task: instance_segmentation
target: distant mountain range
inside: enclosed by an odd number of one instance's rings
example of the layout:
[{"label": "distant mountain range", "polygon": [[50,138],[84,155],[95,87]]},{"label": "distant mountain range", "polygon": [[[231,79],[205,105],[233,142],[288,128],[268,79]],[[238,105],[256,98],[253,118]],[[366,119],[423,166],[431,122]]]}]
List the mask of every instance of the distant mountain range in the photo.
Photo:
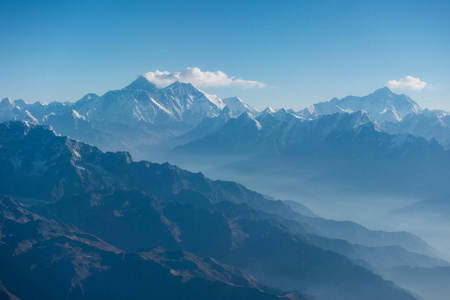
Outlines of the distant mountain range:
[{"label": "distant mountain range", "polygon": [[[235,118],[244,113],[249,113],[253,116],[274,112],[268,109],[262,112],[250,106],[237,97],[222,99],[205,93],[188,83],[176,82],[164,88],[160,88],[141,76],[125,88],[108,92],[102,96],[88,94],[75,103],[62,103],[56,102],[45,104],[40,102],[29,104],[22,100],[3,99],[0,104],[0,122],[11,120],[23,120],[51,126],[62,134],[66,134],[84,141],[91,142],[106,149],[112,149],[128,147],[134,149],[138,144],[163,145],[173,138],[183,135],[194,129],[198,134],[199,130],[194,128],[208,118],[219,118],[225,106],[231,117]],[[449,145],[450,118],[446,112],[425,110],[407,96],[395,94],[386,87],[364,97],[349,96],[342,99],[334,98],[328,102],[321,102],[298,112],[288,110],[288,114],[295,115],[306,120],[313,120],[325,115],[363,111],[367,113],[371,121],[376,123],[383,131],[393,134],[409,134],[439,141],[446,149]],[[137,131],[141,138],[130,146],[129,131]],[[198,135],[194,138],[201,138],[205,136]],[[142,139],[148,139],[145,143]]]},{"label": "distant mountain range", "polygon": [[400,95],[393,93],[389,88],[384,87],[369,95],[363,97],[349,96],[342,99],[333,98],[328,102],[322,102],[315,104],[310,107],[296,113],[296,114],[305,118],[317,118],[317,116],[338,113],[353,113],[359,111],[366,111],[370,116],[372,120],[382,124],[385,122],[399,122],[407,115],[420,113],[421,109],[418,104],[406,95]]},{"label": "distant mountain range", "polygon": [[[268,193],[275,191],[293,189],[287,195],[298,194],[319,183],[324,186],[320,192],[332,189],[337,192],[353,190],[389,193],[403,197],[414,196],[426,200],[450,193],[444,179],[448,177],[450,159],[446,150],[450,145],[450,118],[446,112],[423,109],[408,96],[395,94],[386,87],[382,88],[367,96],[361,97],[350,96],[319,103],[300,111],[267,109],[260,111],[236,97],[223,99],[204,93],[190,84],[176,82],[162,89],[141,76],[125,88],[108,92],[101,96],[90,93],[75,103],[38,103],[28,104],[22,100],[3,99],[0,103],[0,121],[21,120],[52,127],[56,132],[98,146],[101,150],[128,151],[138,158],[162,162],[171,161],[190,169],[211,170],[207,174],[237,179],[250,186]],[[270,176],[279,173],[280,185],[272,180],[271,189],[258,185]],[[287,189],[282,185],[286,178],[298,178],[303,184],[290,185]],[[255,183],[244,178],[254,177]]]},{"label": "distant mountain range", "polygon": [[[249,113],[254,117],[264,114],[276,112],[269,108],[262,112],[250,106],[237,97],[222,99],[205,93],[188,83],[176,82],[164,88],[160,88],[141,76],[125,88],[108,92],[101,96],[88,94],[75,103],[63,103],[55,102],[48,104],[40,102],[29,104],[22,100],[3,99],[0,104],[0,122],[11,120],[23,120],[51,126],[58,132],[96,145],[106,150],[117,150],[126,149],[137,152],[144,152],[150,147],[172,148],[184,143],[199,139],[212,132],[214,128],[205,131],[195,127],[204,126],[205,120],[220,118],[213,123],[220,123],[225,113],[233,119],[244,113]],[[287,113],[305,120],[315,120],[324,115],[339,113],[354,113],[365,110],[370,120],[382,130],[391,134],[408,134],[436,140],[446,148],[450,146],[450,118],[446,112],[425,110],[407,96],[393,93],[386,86],[365,97],[348,96],[342,99],[334,98],[328,102],[321,102],[297,112],[288,109]],[[222,111],[227,106],[227,112]],[[192,129],[196,134],[190,133]]]},{"label": "distant mountain range", "polygon": [[[414,196],[426,200],[449,194],[445,178],[449,177],[450,157],[446,150],[450,145],[450,118],[446,112],[423,109],[408,96],[395,94],[386,87],[364,97],[349,96],[342,99],[335,98],[327,102],[321,102],[301,111],[268,108],[262,111],[250,106],[237,97],[223,99],[204,93],[190,84],[177,82],[161,89],[141,76],[125,88],[108,92],[101,96],[90,93],[75,103],[39,103],[28,104],[22,100],[3,99],[0,104],[0,121],[19,120],[50,126],[58,133],[98,146],[101,150],[128,151],[138,158],[174,162],[189,169],[204,170],[209,174],[239,180],[248,185],[267,193],[285,190],[288,196],[305,192],[311,187],[321,186],[319,193],[334,190],[339,194],[351,190],[359,193],[367,191],[406,197]],[[290,178],[297,178],[301,184],[282,186]],[[260,185],[267,180],[271,180],[272,185]],[[275,180],[269,179],[274,174],[279,174]],[[253,181],[244,179],[252,177]]]},{"label": "distant mountain range", "polygon": [[310,107],[295,113],[297,115],[308,119],[315,119],[322,115],[337,113],[351,113],[359,111],[363,111],[367,112],[371,120],[376,122],[386,132],[392,134],[409,134],[426,138],[427,140],[436,139],[446,148],[450,147],[450,117],[447,112],[440,110],[433,110],[423,109],[414,101],[410,97],[393,93],[389,88],[385,87],[369,95],[363,97],[349,96],[342,99],[334,98],[328,102],[322,102],[315,104]]}]

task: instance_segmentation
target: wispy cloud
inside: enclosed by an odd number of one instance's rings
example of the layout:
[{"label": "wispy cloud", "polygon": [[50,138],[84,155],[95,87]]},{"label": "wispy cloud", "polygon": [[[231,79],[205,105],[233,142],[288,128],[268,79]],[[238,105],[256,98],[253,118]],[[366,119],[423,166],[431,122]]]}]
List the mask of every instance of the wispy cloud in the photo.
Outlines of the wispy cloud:
[{"label": "wispy cloud", "polygon": [[409,75],[405,77],[398,80],[389,80],[386,84],[387,87],[394,90],[412,90],[419,91],[423,89],[429,85],[425,82],[416,77],[410,76]]},{"label": "wispy cloud", "polygon": [[200,68],[194,67],[192,68],[188,68],[180,72],[156,71],[143,74],[148,80],[158,85],[167,85],[177,81],[188,83],[190,83],[198,87],[229,87],[252,88],[261,88],[265,87],[265,84],[261,82],[241,79],[234,77],[230,77],[222,71],[217,71],[213,72],[207,71],[202,71]]}]

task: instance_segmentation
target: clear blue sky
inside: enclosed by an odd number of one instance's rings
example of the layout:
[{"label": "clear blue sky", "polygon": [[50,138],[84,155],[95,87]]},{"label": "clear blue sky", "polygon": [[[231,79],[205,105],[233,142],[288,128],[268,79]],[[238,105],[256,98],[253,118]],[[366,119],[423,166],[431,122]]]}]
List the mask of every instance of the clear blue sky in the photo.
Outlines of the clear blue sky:
[{"label": "clear blue sky", "polygon": [[408,75],[419,78],[429,84],[421,91],[405,91],[423,106],[450,109],[450,1],[195,1],[85,1],[38,1],[0,0],[0,97],[22,98],[27,101],[76,101],[88,92],[103,93],[108,90],[122,88],[142,73],[157,70],[175,72],[191,67],[198,67],[204,71],[222,71],[231,76],[265,83],[266,88],[208,87],[203,90],[223,97],[235,95],[260,108],[267,106],[301,108],[318,101],[348,95],[364,95],[384,85],[389,80],[398,80]]}]

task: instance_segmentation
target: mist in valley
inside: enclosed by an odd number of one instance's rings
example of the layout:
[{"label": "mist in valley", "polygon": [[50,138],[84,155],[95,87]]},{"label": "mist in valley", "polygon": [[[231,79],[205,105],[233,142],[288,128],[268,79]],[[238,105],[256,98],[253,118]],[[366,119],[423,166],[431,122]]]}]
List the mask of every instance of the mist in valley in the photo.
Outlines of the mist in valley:
[{"label": "mist in valley", "polygon": [[[435,197],[435,190],[427,196],[426,189],[421,189],[421,195],[417,196],[407,190],[398,190],[396,181],[389,181],[390,185],[383,186],[383,183],[364,180],[360,181],[356,178],[343,180],[326,172],[319,166],[305,170],[299,168],[294,171],[288,168],[281,168],[270,166],[264,166],[264,162],[248,164],[248,156],[218,155],[186,156],[173,151],[168,151],[164,157],[160,157],[161,162],[167,161],[193,172],[200,172],[212,179],[239,182],[248,188],[270,196],[276,199],[293,200],[306,206],[319,216],[330,219],[345,221],[354,221],[372,230],[395,231],[405,231],[413,233],[422,238],[433,247],[437,249],[439,257],[450,259],[450,228],[450,219],[445,211],[440,212],[421,211],[416,209],[412,212],[409,208]],[[145,155],[150,158],[151,154]]]}]

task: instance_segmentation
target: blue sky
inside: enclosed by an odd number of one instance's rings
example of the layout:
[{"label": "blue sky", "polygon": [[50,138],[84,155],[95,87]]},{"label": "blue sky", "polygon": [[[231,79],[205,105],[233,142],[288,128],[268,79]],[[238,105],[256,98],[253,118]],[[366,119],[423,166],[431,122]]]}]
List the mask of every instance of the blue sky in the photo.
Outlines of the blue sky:
[{"label": "blue sky", "polygon": [[189,67],[212,72],[220,71],[231,77],[264,83],[264,87],[229,84],[224,86],[205,85],[202,89],[221,97],[238,96],[261,109],[267,106],[300,109],[315,102],[348,95],[365,95],[393,80],[411,76],[425,82],[426,86],[420,90],[412,90],[407,86],[398,91],[408,94],[425,107],[450,109],[450,1],[155,1],[44,1],[0,0],[0,97],[22,98],[29,102],[40,101],[76,101],[88,92],[103,93],[111,89],[119,89],[131,82],[140,74],[157,70],[177,74]]}]

